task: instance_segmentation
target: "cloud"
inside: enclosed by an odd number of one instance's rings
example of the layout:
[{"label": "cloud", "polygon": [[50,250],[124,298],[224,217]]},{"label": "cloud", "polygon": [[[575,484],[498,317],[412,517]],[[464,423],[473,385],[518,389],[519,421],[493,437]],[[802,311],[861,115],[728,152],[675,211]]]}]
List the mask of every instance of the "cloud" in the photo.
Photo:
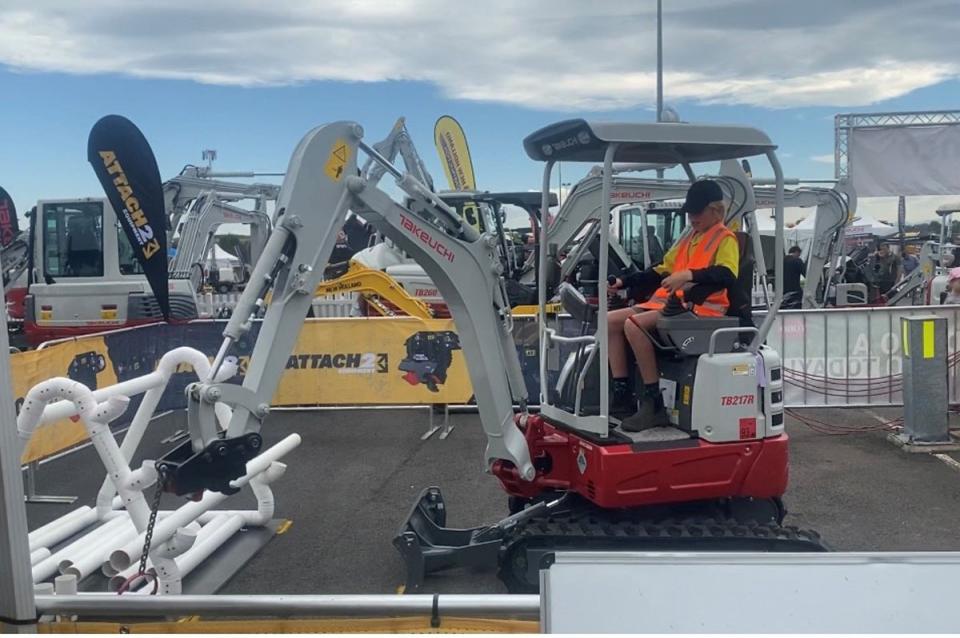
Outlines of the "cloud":
[{"label": "cloud", "polygon": [[832,153],[830,154],[825,154],[821,155],[811,156],[810,159],[815,162],[833,165],[835,161],[835,157]]},{"label": "cloud", "polygon": [[[124,0],[47,0],[0,13],[0,64],[22,71],[54,71],[80,74],[119,73],[137,77],[185,79],[203,83],[245,86],[283,85],[322,80],[371,82],[409,79],[436,85],[446,96],[557,110],[606,110],[650,106],[655,92],[655,4],[630,0],[585,3],[572,0],[487,0],[480,2],[445,0],[358,0],[348,1],[258,0],[169,0],[149,6]],[[960,20],[960,4],[949,0],[848,0],[806,0],[802,12],[786,0],[686,0],[665,5],[666,101],[688,100],[710,104],[746,104],[770,107],[825,106],[860,107],[960,76],[960,44],[952,30]]]}]

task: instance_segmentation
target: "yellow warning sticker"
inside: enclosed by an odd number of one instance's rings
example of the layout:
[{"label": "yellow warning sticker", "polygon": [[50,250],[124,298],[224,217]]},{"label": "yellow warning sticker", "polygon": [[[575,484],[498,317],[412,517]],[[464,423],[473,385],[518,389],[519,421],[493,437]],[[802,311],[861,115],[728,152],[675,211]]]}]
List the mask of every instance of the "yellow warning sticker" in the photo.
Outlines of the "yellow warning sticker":
[{"label": "yellow warning sticker", "polygon": [[923,336],[922,340],[923,350],[923,358],[928,359],[933,358],[935,353],[935,326],[934,321],[930,320],[928,321],[923,321]]},{"label": "yellow warning sticker", "polygon": [[746,376],[750,374],[749,365],[747,364],[738,364],[731,367],[732,375],[737,376]]},{"label": "yellow warning sticker", "polygon": [[683,405],[690,405],[691,391],[691,387],[688,385],[683,385],[682,398]]},{"label": "yellow warning sticker", "polygon": [[331,180],[338,182],[342,177],[349,159],[350,153],[350,149],[346,142],[341,139],[337,139],[334,143],[327,161],[324,167],[324,171]]}]

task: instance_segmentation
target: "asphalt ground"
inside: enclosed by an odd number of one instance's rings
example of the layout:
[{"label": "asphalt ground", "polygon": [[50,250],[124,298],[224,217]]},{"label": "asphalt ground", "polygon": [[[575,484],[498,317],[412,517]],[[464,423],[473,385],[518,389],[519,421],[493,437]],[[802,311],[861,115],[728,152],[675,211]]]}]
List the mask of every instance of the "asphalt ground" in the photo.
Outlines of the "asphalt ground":
[{"label": "asphalt ground", "polygon": [[[448,525],[468,527],[495,521],[506,514],[506,500],[495,479],[481,470],[485,439],[476,414],[451,414],[454,430],[448,438],[420,440],[429,420],[426,410],[274,411],[263,431],[267,446],[293,432],[301,434],[304,443],[284,459],[289,470],[274,486],[277,504],[276,515],[293,521],[287,532],[276,536],[230,580],[221,593],[249,594],[350,593],[395,593],[404,580],[404,565],[390,541],[423,487],[441,485],[448,510]],[[791,485],[785,497],[788,513],[786,523],[817,530],[835,550],[848,551],[960,550],[960,473],[943,460],[924,454],[906,454],[895,447],[879,432],[842,436],[820,435],[788,417],[787,428],[791,438]],[[92,502],[104,474],[91,446],[41,465],[37,477],[38,493],[79,495],[79,504]],[[428,578],[427,590],[448,593],[505,592],[493,573],[456,571]],[[159,442],[183,426],[185,417],[181,412],[154,420],[144,440],[139,458],[156,458],[166,447]],[[897,416],[896,410],[865,411],[832,409],[805,412],[827,422],[866,425]],[[27,506],[30,529],[67,512],[74,506],[31,504]],[[237,507],[254,504],[252,497],[241,493]],[[168,497],[162,507],[175,507],[178,501]]]}]

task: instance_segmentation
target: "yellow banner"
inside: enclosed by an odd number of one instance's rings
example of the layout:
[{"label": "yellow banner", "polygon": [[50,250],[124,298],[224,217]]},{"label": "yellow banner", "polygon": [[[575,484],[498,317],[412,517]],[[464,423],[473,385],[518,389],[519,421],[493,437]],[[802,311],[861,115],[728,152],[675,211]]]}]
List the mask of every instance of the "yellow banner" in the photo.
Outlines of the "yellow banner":
[{"label": "yellow banner", "polygon": [[272,403],[276,406],[316,405],[465,403],[472,395],[463,353],[454,332],[454,322],[449,319],[422,319],[410,317],[327,319],[305,323],[294,352],[290,357]]},{"label": "yellow banner", "polygon": [[[117,378],[102,337],[88,337],[62,343],[45,349],[18,353],[11,356],[11,376],[14,395],[19,405],[25,395],[34,385],[54,377],[67,377],[81,382],[93,389],[117,383]],[[26,447],[21,460],[26,463],[41,459],[78,444],[87,438],[85,427],[78,421],[65,419],[38,427]]]},{"label": "yellow banner", "polygon": [[[304,324],[294,352],[288,359],[272,402],[273,406],[359,405],[370,404],[463,404],[472,398],[472,390],[461,347],[451,319],[423,319],[412,317],[356,318],[310,320]],[[66,377],[80,382],[93,390],[117,383],[119,373],[125,380],[152,372],[160,355],[178,345],[191,346],[212,357],[220,345],[222,326],[212,322],[199,322],[179,332],[151,327],[94,337],[83,337],[38,350],[11,355],[12,387],[18,405],[33,386],[52,377]],[[85,427],[78,421],[67,419],[38,427],[22,455],[23,464],[48,457],[87,439]],[[182,409],[185,405],[181,388],[168,386],[160,409]],[[239,353],[240,373],[245,374],[250,351]],[[181,385],[195,380],[191,370],[185,369],[187,376],[179,380]],[[135,344],[148,341],[150,346],[138,349]],[[130,421],[132,411],[117,421]]]},{"label": "yellow banner", "polygon": [[471,158],[464,131],[458,122],[453,117],[444,115],[436,121],[434,133],[436,146],[449,184],[451,189],[460,191],[469,190],[476,190],[476,182]]}]

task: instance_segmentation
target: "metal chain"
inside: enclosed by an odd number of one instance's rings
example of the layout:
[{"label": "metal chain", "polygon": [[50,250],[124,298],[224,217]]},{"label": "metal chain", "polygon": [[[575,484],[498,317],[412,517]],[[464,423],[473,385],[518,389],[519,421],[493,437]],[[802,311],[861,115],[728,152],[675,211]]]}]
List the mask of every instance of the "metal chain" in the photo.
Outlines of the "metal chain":
[{"label": "metal chain", "polygon": [[145,538],[139,566],[139,575],[146,575],[146,565],[151,544],[154,529],[165,484],[165,475],[162,473],[158,473],[155,493],[148,523],[145,533]]}]

